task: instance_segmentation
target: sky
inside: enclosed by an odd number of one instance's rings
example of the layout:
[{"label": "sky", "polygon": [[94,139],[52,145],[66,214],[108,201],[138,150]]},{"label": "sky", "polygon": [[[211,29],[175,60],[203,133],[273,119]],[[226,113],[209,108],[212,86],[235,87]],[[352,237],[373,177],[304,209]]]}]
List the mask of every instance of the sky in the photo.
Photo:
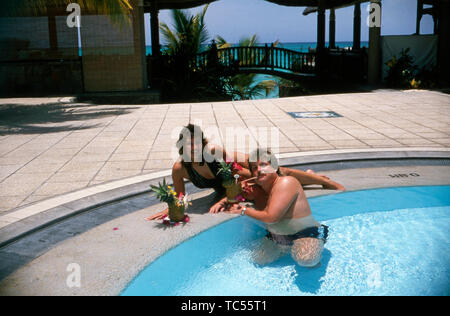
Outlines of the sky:
[{"label": "sky", "polygon": [[[220,0],[210,4],[205,17],[206,25],[212,40],[218,34],[229,42],[236,43],[242,38],[257,34],[261,43],[271,43],[278,40],[283,43],[290,42],[316,42],[317,36],[317,13],[313,13],[307,16],[303,16],[304,7],[289,7],[277,5],[263,0]],[[382,35],[409,35],[415,33],[416,27],[417,0],[382,0],[382,20],[381,31]],[[336,10],[336,41],[353,41],[353,6]],[[368,3],[361,4],[362,17],[361,40],[368,41],[367,11]],[[433,30],[432,16],[424,16],[421,25],[421,34],[431,34]],[[160,21],[172,26],[170,10],[161,10],[159,17]],[[146,14],[145,24],[147,45],[151,45],[150,26],[150,15]],[[326,12],[326,37],[328,42],[328,26],[329,10]],[[193,13],[199,12],[203,7],[189,9]],[[164,44],[163,37],[160,42]]]}]

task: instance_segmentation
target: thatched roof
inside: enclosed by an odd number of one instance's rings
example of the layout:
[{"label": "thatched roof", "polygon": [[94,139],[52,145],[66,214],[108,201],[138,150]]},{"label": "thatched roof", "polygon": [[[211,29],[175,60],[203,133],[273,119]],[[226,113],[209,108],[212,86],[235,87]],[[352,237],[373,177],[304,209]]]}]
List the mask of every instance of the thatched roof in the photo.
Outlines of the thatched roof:
[{"label": "thatched roof", "polygon": [[[332,8],[337,9],[350,6],[354,4],[359,2],[360,3],[367,2],[370,0],[360,0],[358,1],[353,1],[349,3],[343,4],[334,7]],[[312,6],[314,7],[308,7],[303,11],[303,15],[305,15],[305,16],[318,11],[318,7],[316,6]]]},{"label": "thatched roof", "polygon": [[[213,2],[218,0],[156,0],[157,4],[160,9],[181,9],[194,7],[202,5],[208,3]],[[318,6],[319,0],[264,0],[266,1],[285,6],[305,7],[312,6]],[[351,5],[359,1],[355,0],[324,0],[326,9],[333,7],[341,7]],[[144,0],[144,3],[146,6],[150,6],[152,2],[155,2],[155,0]]]},{"label": "thatched roof", "polygon": [[[266,1],[285,6],[306,7],[317,7],[319,2],[319,0],[264,0]],[[365,1],[347,0],[324,0],[324,5],[326,9],[342,7],[351,5],[357,2],[363,2]]]},{"label": "thatched roof", "polygon": [[[191,8],[199,6],[216,1],[218,0],[157,0],[156,3],[158,9],[184,9]],[[144,0],[144,5],[146,13],[150,7],[154,2],[155,4],[155,0]]]},{"label": "thatched roof", "polygon": [[[69,3],[74,2],[71,0],[16,0],[5,2],[6,7],[1,11],[0,16],[10,13],[13,15],[22,15],[26,16],[41,15],[47,15],[48,10],[62,14],[66,14],[66,8]],[[127,12],[128,8],[125,3],[130,3],[133,7],[139,0],[84,0],[78,2],[82,9],[83,14],[105,14],[112,13]],[[156,3],[158,9],[185,9],[199,6],[214,2],[219,0],[142,0],[144,4],[144,8],[145,12],[149,12],[152,4]],[[317,7],[319,0],[261,0],[284,6],[307,7]],[[354,4],[356,2],[365,2],[369,0],[323,0],[326,9],[343,7]],[[314,12],[314,8],[310,8],[310,12]]]},{"label": "thatched roof", "polygon": [[126,14],[130,12],[135,4],[138,0],[82,0],[78,1],[68,0],[16,0],[12,1],[6,1],[0,11],[0,16],[45,16],[52,12],[52,14],[61,15],[68,15],[67,8],[69,4],[74,3],[79,4],[82,13],[87,15],[91,14],[108,15]]}]

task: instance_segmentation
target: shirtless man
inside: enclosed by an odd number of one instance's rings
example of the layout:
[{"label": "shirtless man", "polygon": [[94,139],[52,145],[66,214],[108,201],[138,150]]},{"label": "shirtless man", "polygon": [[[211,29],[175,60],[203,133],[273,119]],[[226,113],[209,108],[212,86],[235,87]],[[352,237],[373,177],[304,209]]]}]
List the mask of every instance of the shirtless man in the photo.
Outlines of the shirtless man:
[{"label": "shirtless man", "polygon": [[261,264],[270,263],[290,251],[293,258],[300,266],[309,267],[316,267],[320,262],[328,233],[328,227],[321,225],[312,217],[311,210],[301,185],[293,176],[280,176],[276,173],[277,168],[274,164],[275,156],[269,153],[265,154],[258,151],[252,155],[257,157],[250,164],[250,170],[256,179],[254,188],[247,193],[247,198],[255,201],[255,208],[245,207],[235,203],[229,207],[227,212],[249,216],[264,223],[268,231],[268,235],[263,240],[262,244],[255,252],[255,261]]}]

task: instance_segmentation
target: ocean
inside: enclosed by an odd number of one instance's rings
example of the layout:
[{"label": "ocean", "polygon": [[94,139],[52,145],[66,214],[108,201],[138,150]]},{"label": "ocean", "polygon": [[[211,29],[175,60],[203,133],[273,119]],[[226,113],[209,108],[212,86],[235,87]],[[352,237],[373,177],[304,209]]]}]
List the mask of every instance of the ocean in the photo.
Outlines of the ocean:
[{"label": "ocean", "polygon": [[[303,52],[308,52],[309,47],[310,48],[316,48],[317,44],[317,42],[288,42],[284,43],[279,43],[278,46],[279,47],[296,51]],[[350,47],[354,46],[352,41],[343,41],[341,42],[336,42],[336,46],[340,48]],[[149,55],[152,53],[152,47],[150,46],[146,46],[146,54]],[[368,42],[366,41],[362,41],[361,43],[361,47],[368,47]],[[263,46],[267,43],[261,43],[263,44],[259,44],[257,45]],[[204,45],[204,49],[208,48],[208,45]],[[266,44],[271,45],[271,42]],[[326,44],[328,47],[328,42]],[[232,44],[235,45],[237,44]]]}]

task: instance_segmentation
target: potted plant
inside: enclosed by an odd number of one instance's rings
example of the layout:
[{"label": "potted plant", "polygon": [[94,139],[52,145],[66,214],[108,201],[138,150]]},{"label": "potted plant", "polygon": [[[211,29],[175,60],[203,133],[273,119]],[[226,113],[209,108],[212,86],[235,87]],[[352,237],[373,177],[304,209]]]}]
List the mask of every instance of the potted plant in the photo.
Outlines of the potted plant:
[{"label": "potted plant", "polygon": [[401,51],[400,57],[394,56],[393,55],[392,59],[385,63],[388,67],[388,73],[386,79],[387,83],[389,87],[398,88],[402,88],[406,89],[411,88],[419,88],[421,82],[415,79],[418,68],[414,63],[414,58],[409,53],[411,48],[408,48]]},{"label": "potted plant", "polygon": [[162,185],[160,182],[158,186],[151,185],[151,190],[156,193],[157,197],[160,201],[168,204],[169,214],[168,213],[170,223],[188,222],[189,218],[185,213],[188,207],[188,206],[192,204],[188,201],[188,197],[182,193],[177,196],[177,194],[171,186],[167,185],[164,178]]},{"label": "potted plant", "polygon": [[220,161],[221,167],[218,171],[217,175],[220,175],[222,179],[222,184],[226,191],[227,201],[230,203],[237,203],[242,201],[242,188],[238,180],[240,176],[236,173],[243,168],[235,162],[228,162]]}]

